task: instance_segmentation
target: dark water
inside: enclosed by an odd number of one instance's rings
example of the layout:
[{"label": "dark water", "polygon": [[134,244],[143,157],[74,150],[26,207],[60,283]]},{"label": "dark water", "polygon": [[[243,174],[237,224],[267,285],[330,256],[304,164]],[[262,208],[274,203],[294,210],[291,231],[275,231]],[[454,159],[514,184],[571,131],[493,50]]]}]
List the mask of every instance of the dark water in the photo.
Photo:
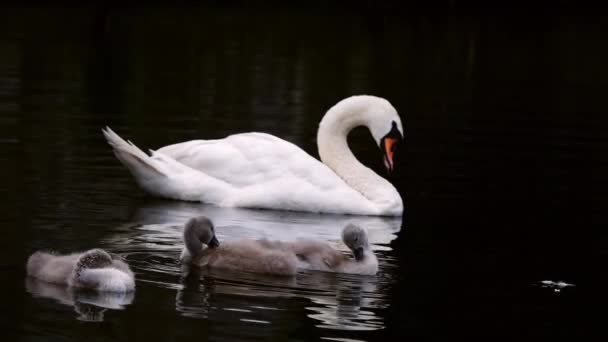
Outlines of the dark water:
[{"label": "dark water", "polygon": [[[599,295],[605,284],[608,147],[605,95],[608,88],[608,49],[605,43],[606,20],[568,4],[530,12],[522,8],[473,10],[447,2],[437,9],[372,5],[289,7],[220,5],[175,7],[158,4],[138,7],[112,5],[0,6],[0,221],[4,234],[0,242],[0,266],[2,270],[0,313],[3,331],[26,340],[310,340],[369,340],[468,336],[512,340],[560,338],[589,339],[605,319],[605,300]],[[363,92],[388,98],[403,116],[407,142],[398,150],[397,171],[389,177],[405,199],[406,213],[400,220],[359,218],[370,228],[380,261],[380,274],[375,278],[306,273],[289,280],[241,274],[197,272],[179,266],[179,225],[192,215],[206,213],[219,222],[222,239],[240,236],[312,236],[334,241],[345,217],[218,208],[148,198],[135,184],[105,143],[99,130],[107,125],[145,149],[197,138],[217,138],[242,131],[263,131],[285,138],[316,156],[315,127],[326,109],[342,98]],[[99,246],[124,255],[137,274],[137,290],[133,297],[93,296],[25,280],[24,265],[28,254],[43,247],[65,252]],[[380,154],[365,130],[356,130],[349,140],[359,159],[382,174]],[[560,289],[541,281],[561,281],[575,285]]]}]

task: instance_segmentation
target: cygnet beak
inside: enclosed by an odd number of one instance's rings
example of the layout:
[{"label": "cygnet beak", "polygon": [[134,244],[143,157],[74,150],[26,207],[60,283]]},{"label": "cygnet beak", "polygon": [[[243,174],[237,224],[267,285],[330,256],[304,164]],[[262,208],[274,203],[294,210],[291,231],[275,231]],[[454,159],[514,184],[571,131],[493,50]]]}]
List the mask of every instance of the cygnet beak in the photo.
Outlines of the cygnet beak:
[{"label": "cygnet beak", "polygon": [[353,253],[356,261],[362,261],[364,257],[364,251],[363,247],[358,247],[353,250]]},{"label": "cygnet beak", "polygon": [[214,248],[219,247],[220,244],[219,241],[215,235],[213,237],[208,244],[208,245],[210,248]]}]

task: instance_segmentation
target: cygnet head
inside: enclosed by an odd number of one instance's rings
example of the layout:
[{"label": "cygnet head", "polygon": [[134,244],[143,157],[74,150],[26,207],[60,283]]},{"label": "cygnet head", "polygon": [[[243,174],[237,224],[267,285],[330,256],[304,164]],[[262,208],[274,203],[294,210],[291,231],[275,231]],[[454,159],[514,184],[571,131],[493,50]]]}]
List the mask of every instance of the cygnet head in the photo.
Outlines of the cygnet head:
[{"label": "cygnet head", "polygon": [[201,251],[202,247],[201,244],[205,244],[210,248],[217,248],[220,244],[215,234],[214,224],[206,217],[200,216],[192,218],[186,223],[184,231],[184,242],[188,250],[194,255]]},{"label": "cygnet head", "polygon": [[359,261],[363,260],[364,256],[364,252],[370,248],[368,240],[366,231],[360,227],[353,224],[348,224],[344,229],[342,233],[342,238],[347,247],[352,250],[356,260]]},{"label": "cygnet head", "polygon": [[108,267],[112,265],[112,257],[109,253],[102,249],[96,248],[87,251],[81,255],[77,262],[77,267],[79,268],[92,269]]}]

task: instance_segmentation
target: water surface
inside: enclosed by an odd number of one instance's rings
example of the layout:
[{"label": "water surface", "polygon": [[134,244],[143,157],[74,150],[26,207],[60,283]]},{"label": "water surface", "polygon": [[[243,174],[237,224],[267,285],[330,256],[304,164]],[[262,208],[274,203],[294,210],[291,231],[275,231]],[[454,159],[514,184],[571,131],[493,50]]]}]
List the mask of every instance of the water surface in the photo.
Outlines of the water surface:
[{"label": "water surface", "polygon": [[[571,9],[553,9],[544,16],[523,15],[527,11],[469,12],[455,5],[436,12],[411,8],[313,6],[309,8],[213,6],[190,7],[152,6],[123,7],[97,4],[82,6],[0,7],[0,209],[4,237],[0,241],[1,289],[6,298],[0,305],[2,327],[10,334],[29,340],[310,340],[380,340],[390,338],[454,338],[458,335],[517,340],[562,337],[585,339],[602,317],[591,313],[604,302],[592,294],[606,280],[595,264],[606,257],[605,216],[608,199],[608,124],[601,96],[606,89],[608,51],[603,43],[604,22]],[[405,200],[405,215],[397,219],[367,218],[223,208],[160,200],[146,196],[114,157],[99,131],[107,125],[145,150],[196,138],[217,138],[243,131],[262,131],[288,139],[316,157],[315,134],[319,119],[330,106],[346,96],[365,93],[387,97],[402,115],[407,139],[397,152],[397,172],[386,176],[378,148],[365,130],[357,128],[348,141],[360,160],[394,183]],[[178,263],[180,226],[192,215],[207,214],[216,221],[220,238],[261,237],[284,239],[315,236],[341,248],[338,234],[345,223],[355,221],[367,227],[381,265],[376,278],[304,272],[291,279],[188,269]],[[100,246],[124,256],[137,274],[137,290],[132,297],[83,293],[28,280],[23,272],[27,255],[40,248],[67,252]],[[542,282],[574,284],[556,291]]]}]

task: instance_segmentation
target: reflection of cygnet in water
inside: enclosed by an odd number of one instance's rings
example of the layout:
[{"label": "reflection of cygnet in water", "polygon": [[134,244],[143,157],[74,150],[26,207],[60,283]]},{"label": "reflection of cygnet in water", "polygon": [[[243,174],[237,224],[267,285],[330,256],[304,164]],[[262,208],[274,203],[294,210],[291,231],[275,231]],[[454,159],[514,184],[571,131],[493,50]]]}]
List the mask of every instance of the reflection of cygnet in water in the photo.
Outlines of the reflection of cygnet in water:
[{"label": "reflection of cygnet in water", "polygon": [[[213,224],[208,218],[201,216],[189,220],[185,225],[183,236],[185,247],[182,252],[181,257],[182,262],[213,268],[277,275],[296,275],[298,261],[294,253],[282,250],[265,248],[255,240],[240,239],[226,242],[221,245],[217,239]],[[203,249],[203,243],[207,246]]]},{"label": "reflection of cygnet in water", "polygon": [[78,320],[89,321],[102,321],[104,312],[108,309],[121,310],[124,306],[132,303],[134,298],[134,292],[98,292],[83,290],[77,288],[54,284],[39,280],[35,278],[29,277],[26,280],[26,290],[36,297],[51,298],[65,305],[74,307],[75,312],[79,314]]},{"label": "reflection of cygnet in water", "polygon": [[378,261],[368,242],[367,234],[365,230],[353,224],[349,224],[342,230],[342,239],[344,243],[353,253],[355,259],[353,259],[326,243],[321,241],[309,239],[300,239],[293,242],[286,242],[263,240],[259,241],[264,247],[272,249],[289,250],[293,251],[296,255],[299,261],[298,267],[301,269],[340,273],[366,275],[375,275],[378,270]]},{"label": "reflection of cygnet in water", "polygon": [[[355,277],[351,276],[333,277],[320,277],[321,273],[311,274],[310,284],[327,289],[328,295],[320,294],[310,298],[313,304],[306,306],[309,311],[306,316],[322,322],[317,327],[347,330],[378,330],[384,327],[383,317],[376,314],[374,309],[384,308],[388,306],[388,299],[378,291],[376,279],[371,277]],[[333,278],[335,282],[330,282]]]},{"label": "reflection of cygnet in water", "polygon": [[101,249],[93,249],[85,252],[66,255],[59,255],[38,251],[30,256],[27,263],[27,275],[50,283],[67,285],[71,287],[113,292],[129,292],[134,290],[135,286],[134,276],[128,265],[118,257],[113,256]]},{"label": "reflection of cygnet in water", "polygon": [[[330,272],[370,275],[377,274],[378,266],[376,257],[371,250],[365,230],[350,224],[343,231],[342,238],[345,244],[353,251],[354,259],[348,257],[324,242],[308,239],[299,240],[292,242],[272,241],[264,239],[260,240],[249,240],[245,239],[230,241],[220,245],[215,235],[214,226],[208,218],[202,216],[191,219],[186,223],[183,236],[185,246],[181,256],[181,261],[201,266],[259,273],[282,275],[295,275],[297,268]],[[203,244],[208,245],[203,249]]]}]

